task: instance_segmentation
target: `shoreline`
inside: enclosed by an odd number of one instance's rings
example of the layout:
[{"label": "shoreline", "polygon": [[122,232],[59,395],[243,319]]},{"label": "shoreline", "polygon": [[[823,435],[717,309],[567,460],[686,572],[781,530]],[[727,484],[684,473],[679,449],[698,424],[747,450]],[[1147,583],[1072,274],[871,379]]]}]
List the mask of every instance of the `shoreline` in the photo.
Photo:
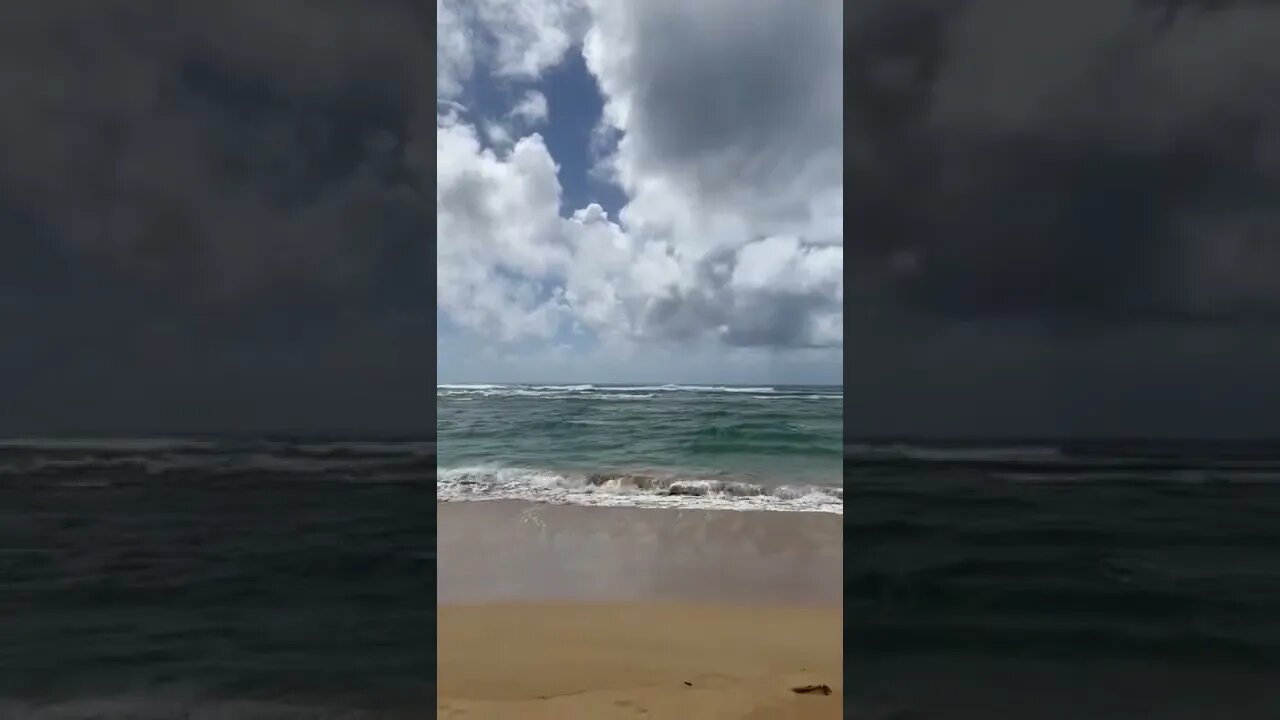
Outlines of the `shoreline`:
[{"label": "shoreline", "polygon": [[[842,516],[827,513],[591,507],[492,500],[438,503],[437,713],[439,717],[538,718],[790,717],[811,720],[842,717],[843,696]],[[832,693],[794,693],[791,688],[825,684]]]},{"label": "shoreline", "polygon": [[505,501],[601,508],[611,507],[674,510],[708,510],[792,512],[843,514],[843,485],[841,477],[793,477],[790,483],[772,483],[746,476],[736,478],[647,468],[593,472],[569,469],[541,469],[476,465],[470,466],[438,467],[436,471],[436,495],[439,503]]}]

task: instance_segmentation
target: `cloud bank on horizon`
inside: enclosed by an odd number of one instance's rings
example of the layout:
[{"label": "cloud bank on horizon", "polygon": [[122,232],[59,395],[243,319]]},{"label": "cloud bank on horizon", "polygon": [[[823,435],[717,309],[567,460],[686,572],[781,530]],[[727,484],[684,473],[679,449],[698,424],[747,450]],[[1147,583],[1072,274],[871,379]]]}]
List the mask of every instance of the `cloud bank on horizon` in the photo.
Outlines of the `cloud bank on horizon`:
[{"label": "cloud bank on horizon", "polygon": [[[772,1],[694,3],[551,0],[437,0],[437,270],[438,360],[441,381],[473,379],[839,381],[843,347],[842,4]],[[553,92],[549,77],[578,59],[599,94]],[[592,127],[575,138],[582,152],[557,154],[549,147],[563,121],[594,113]],[[582,183],[615,192],[578,192]]]}]

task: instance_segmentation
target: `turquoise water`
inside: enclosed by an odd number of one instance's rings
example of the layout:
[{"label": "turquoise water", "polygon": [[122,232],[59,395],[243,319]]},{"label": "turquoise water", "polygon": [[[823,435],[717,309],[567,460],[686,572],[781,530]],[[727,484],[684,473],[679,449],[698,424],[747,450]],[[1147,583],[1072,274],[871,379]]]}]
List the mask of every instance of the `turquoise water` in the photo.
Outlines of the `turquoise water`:
[{"label": "turquoise water", "polygon": [[826,386],[664,386],[439,385],[437,390],[438,494],[441,500],[512,498],[581,504],[752,509],[804,509],[841,512],[842,388]]}]

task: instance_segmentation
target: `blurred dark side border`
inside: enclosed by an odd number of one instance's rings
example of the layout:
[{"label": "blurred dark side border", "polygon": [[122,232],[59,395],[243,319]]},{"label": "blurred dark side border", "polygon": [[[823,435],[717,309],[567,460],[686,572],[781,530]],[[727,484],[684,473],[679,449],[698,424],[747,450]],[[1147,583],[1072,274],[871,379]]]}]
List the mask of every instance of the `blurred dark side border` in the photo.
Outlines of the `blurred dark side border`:
[{"label": "blurred dark side border", "polygon": [[1268,718],[1280,716],[1280,700],[1266,681],[1280,670],[1280,580],[1275,573],[1280,547],[1271,524],[1280,503],[1280,407],[1275,400],[1276,295],[1253,279],[1274,273],[1275,197],[1277,108],[1270,100],[1280,83],[1262,39],[1280,27],[1280,14],[1268,3],[1151,1],[1100,3],[859,0],[845,5],[845,592],[846,716],[856,718]]},{"label": "blurred dark side border", "polygon": [[[419,2],[322,3],[282,2],[155,3],[54,1],[0,6],[0,330],[0,437],[36,440],[92,438],[92,448],[1,447],[0,459],[0,717],[295,717],[376,711],[378,717],[430,717],[435,685],[434,456],[392,459],[414,469],[418,481],[346,469],[368,461],[369,445],[434,443],[435,304],[434,10]],[[207,443],[208,450],[127,448],[120,443],[138,437]]]}]

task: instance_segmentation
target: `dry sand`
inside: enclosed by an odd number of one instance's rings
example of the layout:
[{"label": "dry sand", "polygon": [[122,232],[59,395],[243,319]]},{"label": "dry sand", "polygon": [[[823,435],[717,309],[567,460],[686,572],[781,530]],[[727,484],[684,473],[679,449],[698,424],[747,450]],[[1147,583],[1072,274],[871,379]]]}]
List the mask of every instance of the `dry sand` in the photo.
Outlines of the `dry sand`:
[{"label": "dry sand", "polygon": [[[840,718],[842,705],[841,517],[831,515],[766,512],[684,511],[566,507],[495,501],[439,505],[438,715],[443,718],[490,718],[602,720],[613,718],[694,719]],[[826,684],[833,693],[796,694],[790,688]]]},{"label": "dry sand", "polygon": [[[620,718],[752,718],[840,718],[842,705],[841,609],[605,603],[596,604],[460,606],[439,609],[439,718],[581,718],[585,720]],[[832,688],[832,695],[793,693],[790,688],[823,683]]]}]

